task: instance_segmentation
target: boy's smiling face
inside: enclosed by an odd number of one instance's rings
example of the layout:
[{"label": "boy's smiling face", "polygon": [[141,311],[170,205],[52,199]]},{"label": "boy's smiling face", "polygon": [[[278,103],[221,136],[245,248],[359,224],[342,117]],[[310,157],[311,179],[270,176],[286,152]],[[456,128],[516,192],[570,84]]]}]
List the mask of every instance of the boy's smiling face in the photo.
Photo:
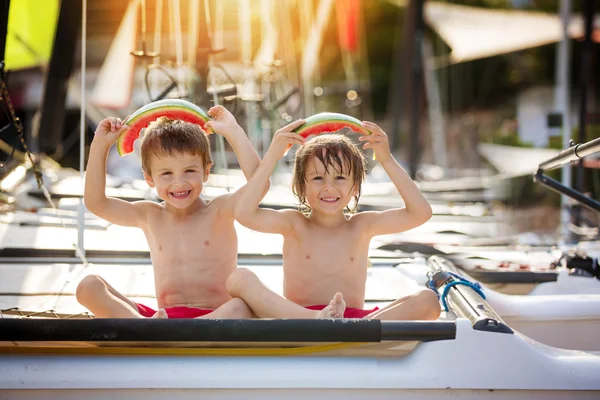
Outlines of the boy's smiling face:
[{"label": "boy's smiling face", "polygon": [[144,172],[145,179],[151,187],[155,187],[160,198],[177,209],[184,209],[192,205],[199,197],[203,189],[203,185],[209,177],[209,168],[204,169],[202,157],[184,153],[171,156],[162,156],[154,155],[151,160],[150,175]]},{"label": "boy's smiling face", "polygon": [[336,165],[330,165],[326,168],[324,164],[316,157],[312,157],[307,166],[306,175],[306,200],[312,210],[327,214],[343,213],[344,209],[350,202],[353,196],[357,196],[357,191],[353,182],[351,171],[347,170],[347,164],[343,167]]}]

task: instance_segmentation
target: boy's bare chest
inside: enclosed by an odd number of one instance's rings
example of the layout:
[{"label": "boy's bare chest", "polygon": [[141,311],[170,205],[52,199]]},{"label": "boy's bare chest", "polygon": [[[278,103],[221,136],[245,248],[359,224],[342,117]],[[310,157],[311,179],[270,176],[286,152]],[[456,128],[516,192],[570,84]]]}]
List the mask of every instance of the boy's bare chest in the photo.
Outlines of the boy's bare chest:
[{"label": "boy's bare chest", "polygon": [[[168,216],[161,216],[149,221],[149,228],[147,234],[150,247],[156,254],[164,251],[169,252],[177,250],[184,250],[188,253],[202,252],[204,250],[218,248],[224,237],[231,235],[231,231],[234,231],[233,224],[227,224],[219,218],[217,213],[207,212],[184,219],[174,219]],[[231,229],[227,229],[227,225],[231,225]]]},{"label": "boy's bare chest", "polygon": [[299,240],[290,239],[286,245],[290,255],[293,254],[296,261],[301,261],[305,264],[329,265],[359,262],[367,257],[368,249],[368,241],[361,237],[359,232],[350,231],[320,230],[310,230]]}]

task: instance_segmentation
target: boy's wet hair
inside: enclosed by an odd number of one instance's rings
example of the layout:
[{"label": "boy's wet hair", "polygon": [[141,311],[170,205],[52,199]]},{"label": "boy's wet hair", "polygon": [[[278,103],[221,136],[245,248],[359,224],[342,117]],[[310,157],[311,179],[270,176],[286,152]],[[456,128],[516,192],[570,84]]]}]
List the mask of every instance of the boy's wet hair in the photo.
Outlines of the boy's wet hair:
[{"label": "boy's wet hair", "polygon": [[351,207],[348,206],[348,212],[355,212],[358,206],[358,202],[361,194],[361,186],[365,176],[366,166],[366,161],[364,156],[354,143],[346,136],[341,134],[322,134],[307,142],[299,148],[296,154],[292,182],[292,191],[299,201],[301,206],[305,211],[310,212],[310,207],[306,200],[306,181],[307,169],[310,161],[314,156],[321,161],[325,167],[327,173],[332,168],[337,172],[350,174],[353,182],[352,188],[356,188],[358,193],[354,196],[355,204]]},{"label": "boy's wet hair", "polygon": [[213,163],[211,155],[210,144],[207,135],[198,125],[180,120],[173,120],[163,116],[152,122],[144,131],[140,148],[142,164],[142,168],[147,174],[151,174],[150,167],[150,163],[153,156],[165,157],[166,156],[175,156],[182,154],[199,155],[202,159],[205,170],[211,167]]}]

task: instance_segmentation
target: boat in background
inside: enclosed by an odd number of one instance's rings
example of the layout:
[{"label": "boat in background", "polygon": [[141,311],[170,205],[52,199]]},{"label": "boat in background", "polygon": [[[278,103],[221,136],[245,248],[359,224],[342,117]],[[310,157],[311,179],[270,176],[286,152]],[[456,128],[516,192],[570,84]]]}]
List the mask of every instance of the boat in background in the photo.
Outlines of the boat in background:
[{"label": "boat in background", "polygon": [[437,256],[431,256],[426,262],[414,263],[409,262],[397,264],[396,269],[418,285],[427,287],[430,280],[430,269],[442,267],[460,280],[477,287],[485,300],[509,327],[532,339],[550,346],[566,349],[593,351],[600,352],[600,341],[596,335],[600,330],[600,294],[549,294],[527,295],[509,295],[497,292],[480,283],[466,272],[458,268],[448,259]]}]

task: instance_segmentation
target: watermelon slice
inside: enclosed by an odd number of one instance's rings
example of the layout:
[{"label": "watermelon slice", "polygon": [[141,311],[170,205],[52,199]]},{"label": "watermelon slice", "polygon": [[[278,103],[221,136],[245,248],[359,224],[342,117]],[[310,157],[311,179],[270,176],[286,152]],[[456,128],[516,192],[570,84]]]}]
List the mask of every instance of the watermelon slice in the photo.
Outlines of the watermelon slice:
[{"label": "watermelon slice", "polygon": [[354,132],[361,134],[370,134],[370,132],[362,126],[360,121],[356,118],[344,114],[324,112],[306,118],[304,124],[294,130],[297,133],[306,138],[312,135],[317,135],[325,133],[335,132],[344,128],[348,127]]},{"label": "watermelon slice", "polygon": [[199,125],[203,130],[205,123],[210,119],[205,110],[188,101],[179,99],[165,99],[150,103],[142,107],[125,119],[124,124],[131,127],[123,132],[117,140],[117,145],[118,151],[121,156],[131,153],[134,147],[134,142],[139,136],[142,129],[147,127],[149,123],[162,116],[177,120],[181,120]]},{"label": "watermelon slice", "polygon": [[[323,112],[312,116],[305,119],[305,123],[294,130],[294,132],[305,138],[307,138],[312,135],[319,135],[325,133],[329,133],[338,131],[344,128],[349,128],[354,132],[365,135],[366,134],[370,134],[372,133],[362,126],[361,121],[354,117],[345,114],[337,113]],[[293,146],[289,146],[286,153]],[[376,159],[375,154],[373,154],[373,159]]]}]

